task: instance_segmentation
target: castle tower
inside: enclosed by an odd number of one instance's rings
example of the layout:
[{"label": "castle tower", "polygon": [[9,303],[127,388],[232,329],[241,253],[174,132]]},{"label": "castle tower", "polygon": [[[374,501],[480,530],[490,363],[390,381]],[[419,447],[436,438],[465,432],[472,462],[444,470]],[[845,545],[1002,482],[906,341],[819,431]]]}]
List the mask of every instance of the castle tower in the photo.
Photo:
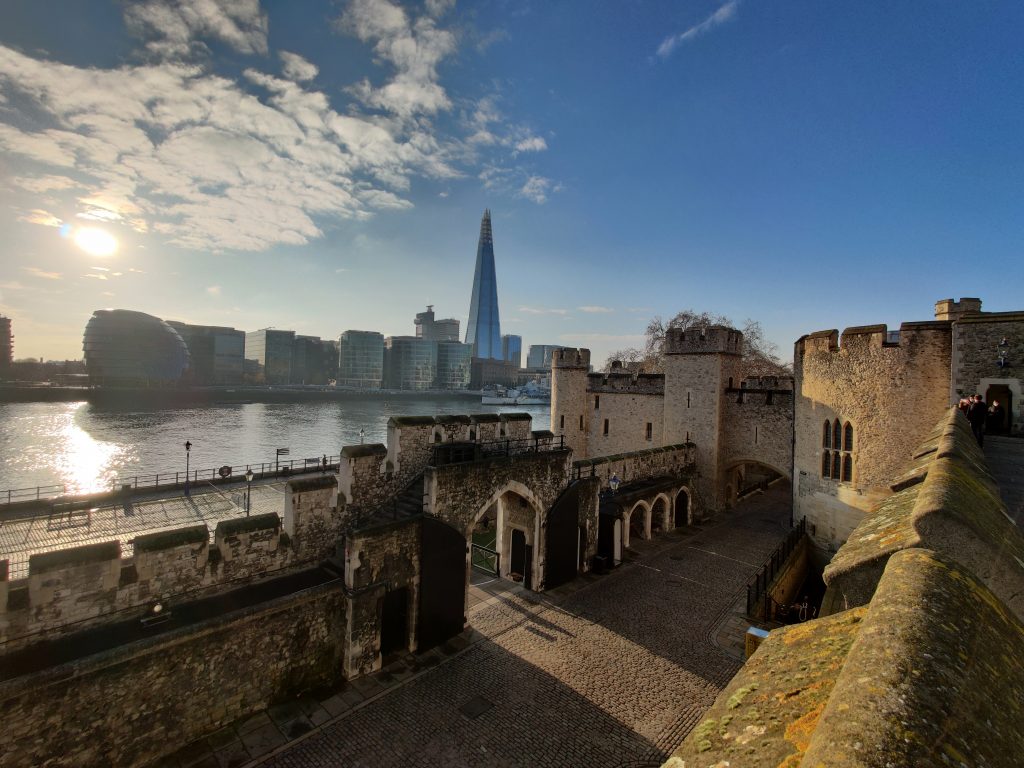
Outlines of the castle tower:
[{"label": "castle tower", "polygon": [[590,349],[563,348],[554,350],[552,354],[552,362],[551,431],[557,436],[564,436],[566,446],[572,449],[574,458],[578,459],[588,457],[588,438],[589,422],[587,406],[587,378],[590,362]]},{"label": "castle tower", "polygon": [[490,213],[489,209],[484,212],[481,224],[468,324],[465,343],[473,345],[473,358],[502,359],[502,348],[496,282],[496,276]]},{"label": "castle tower", "polygon": [[741,331],[723,326],[711,326],[704,329],[669,329],[666,336],[664,365],[665,371],[664,441],[666,445],[688,442],[695,442],[697,449],[698,491],[702,503],[709,512],[724,508],[727,497],[724,470],[720,465],[720,452],[723,442],[723,406],[727,388],[740,387],[743,340]]}]

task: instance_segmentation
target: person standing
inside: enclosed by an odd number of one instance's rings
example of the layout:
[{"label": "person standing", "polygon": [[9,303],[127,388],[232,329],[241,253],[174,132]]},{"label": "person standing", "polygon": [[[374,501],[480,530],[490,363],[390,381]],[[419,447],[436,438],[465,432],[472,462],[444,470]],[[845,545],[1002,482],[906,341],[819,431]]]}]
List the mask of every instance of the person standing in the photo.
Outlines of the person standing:
[{"label": "person standing", "polygon": [[972,431],[977,441],[979,446],[983,446],[984,435],[986,422],[988,418],[988,409],[987,405],[980,394],[976,394],[970,407],[967,412],[967,417],[971,425]]},{"label": "person standing", "polygon": [[989,412],[986,430],[989,434],[998,435],[1003,434],[1004,421],[1005,417],[1005,412],[998,400],[993,400],[991,407],[989,408]]}]

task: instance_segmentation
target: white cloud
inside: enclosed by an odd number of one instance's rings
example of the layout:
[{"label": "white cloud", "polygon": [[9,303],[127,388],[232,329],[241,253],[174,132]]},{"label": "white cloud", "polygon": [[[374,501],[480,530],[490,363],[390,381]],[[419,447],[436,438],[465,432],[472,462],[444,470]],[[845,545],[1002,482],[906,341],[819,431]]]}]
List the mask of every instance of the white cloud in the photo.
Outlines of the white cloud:
[{"label": "white cloud", "polygon": [[431,16],[438,17],[444,14],[453,8],[456,4],[455,0],[426,0],[425,4],[428,12]]},{"label": "white cloud", "polygon": [[682,32],[665,38],[658,48],[656,54],[662,58],[667,58],[680,43],[688,42],[706,33],[716,27],[730,20],[735,16],[739,0],[731,0],[719,8],[703,21]]},{"label": "white cloud", "polygon": [[218,285],[214,285],[206,287],[206,293],[211,296],[216,297],[220,297],[222,293],[222,288]]},{"label": "white cloud", "polygon": [[62,279],[62,274],[58,272],[48,272],[35,267],[22,267],[22,271],[23,271],[35,277],[51,280],[58,280]]},{"label": "white cloud", "polygon": [[379,210],[408,208],[411,204],[400,195],[410,187],[410,175],[447,180],[459,176],[441,142],[429,133],[430,125],[337,113],[323,93],[252,69],[244,77],[267,95],[259,99],[229,79],[208,73],[200,66],[169,63],[121,67],[109,70],[87,69],[32,58],[0,45],[0,94],[18,94],[31,100],[34,110],[49,118],[51,127],[31,130],[0,123],[0,150],[36,163],[39,174],[18,176],[21,189],[67,195],[79,214],[156,232],[175,245],[204,250],[262,250],[279,243],[303,244],[322,235],[315,216],[362,219]]},{"label": "white cloud", "polygon": [[527,306],[520,306],[518,310],[527,314],[542,315],[549,314],[553,315],[566,316],[570,313],[567,309],[553,308],[543,308]]},{"label": "white cloud", "polygon": [[61,219],[49,212],[41,209],[34,209],[18,215],[18,220],[28,223],[50,227],[60,227],[63,223]]},{"label": "white cloud", "polygon": [[530,176],[520,190],[520,195],[525,198],[537,204],[544,204],[547,200],[548,191],[552,189],[552,184],[551,180],[540,176]]},{"label": "white cloud", "polygon": [[577,307],[578,310],[587,313],[595,314],[600,313],[612,313],[616,310],[607,307],[594,305],[588,305]]},{"label": "white cloud", "polygon": [[351,92],[366,105],[407,119],[418,113],[432,114],[451,108],[450,98],[438,81],[437,65],[457,49],[454,33],[437,27],[434,19],[426,15],[412,20],[401,7],[389,0],[352,0],[337,22],[338,28],[366,43],[371,43],[377,56],[394,67],[395,73],[385,85],[376,88],[367,78],[351,88]]},{"label": "white cloud", "polygon": [[532,136],[527,138],[517,141],[515,145],[515,149],[520,152],[537,152],[547,150],[547,142],[541,137]]},{"label": "white cloud", "polygon": [[182,57],[204,49],[200,38],[216,39],[243,53],[267,54],[268,18],[260,7],[259,0],[146,0],[128,4],[125,10],[125,20],[130,31],[147,40],[146,47],[150,53],[163,57]]},{"label": "white cloud", "polygon": [[299,82],[303,82],[314,79],[319,72],[318,67],[301,56],[297,54],[286,51],[280,51],[279,54],[283,64],[283,72],[286,78]]}]

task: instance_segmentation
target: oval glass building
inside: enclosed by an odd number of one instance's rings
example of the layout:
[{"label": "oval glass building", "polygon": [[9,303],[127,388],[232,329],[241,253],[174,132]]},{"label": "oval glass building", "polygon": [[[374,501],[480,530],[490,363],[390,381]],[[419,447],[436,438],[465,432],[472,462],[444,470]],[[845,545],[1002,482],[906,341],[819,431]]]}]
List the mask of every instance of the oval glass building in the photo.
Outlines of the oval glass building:
[{"label": "oval glass building", "polygon": [[167,386],[177,384],[189,363],[189,353],[185,343],[177,331],[159,318],[141,312],[126,310],[96,310],[87,324],[83,341],[85,362],[91,385],[110,386]]}]

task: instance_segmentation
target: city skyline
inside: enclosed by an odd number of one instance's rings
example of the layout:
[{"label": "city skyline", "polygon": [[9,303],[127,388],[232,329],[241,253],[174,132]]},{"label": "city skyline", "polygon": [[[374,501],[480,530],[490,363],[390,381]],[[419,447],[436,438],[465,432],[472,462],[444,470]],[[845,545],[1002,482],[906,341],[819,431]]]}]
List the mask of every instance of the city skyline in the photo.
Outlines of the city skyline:
[{"label": "city skyline", "polygon": [[573,2],[548,5],[363,0],[307,3],[297,10],[250,2],[39,3],[11,0],[0,35],[0,235],[0,313],[13,319],[16,357],[80,358],[81,329],[96,308],[126,308],[187,322],[250,329],[272,326],[333,339],[345,328],[376,328],[386,335],[404,334],[410,309],[432,303],[465,324],[478,212],[490,207],[501,236],[503,330],[534,344],[590,346],[599,365],[610,350],[639,344],[648,319],[688,308],[759,320],[786,360],[797,336],[817,329],[930,317],[934,300],[979,295],[991,311],[1010,309],[1024,272],[1019,260],[1023,106],[1012,95],[1024,72],[1016,52],[1024,18],[1022,7],[862,6],[653,1],[629,8]]}]

